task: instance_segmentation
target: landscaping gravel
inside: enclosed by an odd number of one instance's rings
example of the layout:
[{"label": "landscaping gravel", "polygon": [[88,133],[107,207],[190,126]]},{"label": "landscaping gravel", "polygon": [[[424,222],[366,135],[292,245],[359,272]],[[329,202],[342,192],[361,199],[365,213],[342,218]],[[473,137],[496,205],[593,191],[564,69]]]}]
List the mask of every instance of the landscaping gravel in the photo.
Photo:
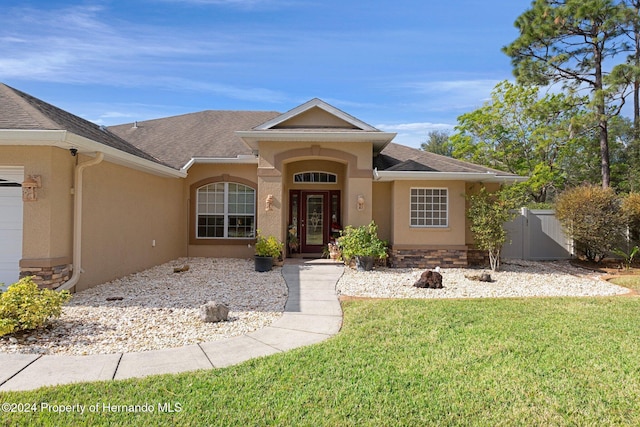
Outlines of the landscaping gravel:
[{"label": "landscaping gravel", "polygon": [[[0,338],[0,352],[80,355],[131,352],[177,347],[242,335],[269,325],[282,315],[288,292],[279,268],[263,273],[254,272],[254,260],[191,258],[177,260],[74,294],[70,302],[64,307],[62,316],[45,329]],[[503,264],[500,272],[477,269],[441,269],[444,289],[425,289],[412,286],[425,269],[400,269],[378,268],[370,272],[361,272],[345,267],[345,271],[337,286],[337,293],[347,296],[381,298],[479,298],[557,296],[610,296],[628,293],[628,289],[601,280],[598,274],[576,267],[565,261],[553,262],[512,261]],[[199,307],[209,301],[223,303],[230,309],[228,321],[217,323],[205,323],[200,320]],[[470,278],[488,271],[494,281],[490,283],[479,282]],[[174,273],[174,267],[190,266],[189,271]]]},{"label": "landscaping gravel", "polygon": [[[253,260],[230,259],[191,258],[180,259],[79,292],[64,306],[62,316],[45,329],[0,339],[0,352],[80,355],[131,352],[177,347],[242,335],[269,325],[282,315],[288,292],[279,268],[263,273],[254,272]],[[228,321],[216,323],[205,323],[200,320],[199,307],[209,301],[225,304],[230,309]],[[174,273],[174,267],[180,267],[189,264],[189,271]]]},{"label": "landscaping gravel", "polygon": [[[337,285],[338,292],[342,295],[358,297],[383,298],[479,298],[565,296],[609,296],[629,293],[628,289],[610,283],[600,279],[598,274],[571,265],[568,261],[542,262],[521,261],[506,262],[501,265],[501,271],[495,272],[479,269],[440,269],[443,279],[443,289],[417,288],[413,286],[425,269],[402,269],[380,268],[370,272],[363,272],[347,269]],[[471,279],[485,272],[490,273],[493,282],[482,282]]]}]

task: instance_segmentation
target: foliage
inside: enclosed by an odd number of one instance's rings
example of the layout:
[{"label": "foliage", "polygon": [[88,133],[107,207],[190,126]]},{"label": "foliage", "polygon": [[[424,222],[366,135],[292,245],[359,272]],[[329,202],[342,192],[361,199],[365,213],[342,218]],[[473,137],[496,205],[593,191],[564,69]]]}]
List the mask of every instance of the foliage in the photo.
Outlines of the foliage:
[{"label": "foliage", "polygon": [[622,199],[622,211],[625,217],[629,231],[629,237],[632,242],[640,243],[640,193],[630,193]]},{"label": "foliage", "polygon": [[551,83],[560,82],[566,87],[576,90],[587,87],[590,91],[591,107],[598,123],[598,139],[600,151],[602,185],[607,188],[610,184],[610,166],[607,123],[610,117],[619,113],[622,107],[624,95],[616,91],[618,84],[607,87],[604,69],[606,61],[616,56],[622,48],[619,38],[625,33],[627,22],[627,8],[611,0],[534,0],[530,8],[517,18],[515,24],[520,32],[520,36],[503,50],[511,59],[518,82],[544,86]]},{"label": "foliage", "polygon": [[558,196],[556,203],[556,216],[567,232],[568,236],[574,240],[577,251],[583,254],[588,260],[598,262],[602,260],[612,248],[614,244],[622,239],[625,222],[620,205],[620,201],[612,189],[608,188],[604,189],[593,185],[584,185],[567,190]]},{"label": "foliage", "polygon": [[255,245],[255,255],[263,257],[271,257],[278,258],[282,253],[284,246],[276,237],[272,236],[265,237],[258,232]]},{"label": "foliage", "polygon": [[449,133],[445,131],[434,130],[429,132],[427,141],[421,144],[421,149],[425,151],[437,154],[446,156],[451,157],[453,153],[453,148],[449,141]]},{"label": "foliage", "polygon": [[379,238],[377,234],[377,226],[373,220],[370,224],[357,227],[349,225],[341,232],[341,237],[338,238],[338,245],[341,251],[343,260],[348,264],[354,256],[370,256],[379,259],[383,259],[387,257],[387,243]]},{"label": "foliage", "polygon": [[640,247],[634,246],[628,253],[623,250],[618,248],[613,249],[613,253],[623,258],[626,269],[629,270],[636,256],[640,251]]},{"label": "foliage", "polygon": [[31,330],[44,326],[50,318],[60,316],[63,304],[72,297],[68,291],[57,292],[49,289],[39,289],[37,285],[29,276],[9,286],[7,290],[0,295],[0,336],[24,330]]},{"label": "foliage", "polygon": [[483,186],[478,193],[468,196],[469,206],[467,215],[471,223],[470,229],[474,236],[475,245],[480,249],[488,251],[491,270],[496,271],[499,269],[501,248],[506,241],[507,235],[503,225],[514,217],[513,209],[517,208],[518,200],[510,196],[509,192],[505,190],[501,190],[494,193],[489,193]]},{"label": "foliage", "polygon": [[[107,426],[142,425],[165,426],[469,426],[640,426],[640,377],[637,373],[640,350],[640,314],[637,298],[516,298],[512,299],[352,301],[343,302],[344,322],[340,334],[322,343],[251,360],[225,368],[117,381],[106,381],[50,387],[21,392],[3,391],[2,402],[45,402],[51,405],[85,405],[85,411],[4,411],[2,426],[69,426],[76,425]],[[146,403],[156,408],[153,412],[105,411],[101,406],[124,407]],[[159,405],[180,403],[180,411],[162,412]],[[99,403],[99,411],[89,411],[89,406]]]},{"label": "foliage", "polygon": [[493,89],[490,102],[485,103],[481,108],[459,117],[456,132],[451,138],[454,157],[530,178],[526,182],[519,184],[534,202],[539,203],[545,202],[550,191],[562,188],[566,179],[566,168],[561,167],[566,158],[574,159],[586,143],[584,137],[586,111],[581,105],[585,103],[586,99],[562,94],[550,94],[540,97],[538,88],[531,86],[522,86],[503,81]]}]

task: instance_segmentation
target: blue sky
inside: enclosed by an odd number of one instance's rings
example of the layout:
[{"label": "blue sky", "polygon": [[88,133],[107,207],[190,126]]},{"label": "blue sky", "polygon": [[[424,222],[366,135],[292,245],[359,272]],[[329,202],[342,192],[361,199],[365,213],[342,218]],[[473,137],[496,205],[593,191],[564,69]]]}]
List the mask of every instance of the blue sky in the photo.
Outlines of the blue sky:
[{"label": "blue sky", "polygon": [[439,1],[417,0],[112,0],[75,1],[69,0],[3,0],[0,10],[0,81],[96,123],[110,125],[206,110],[264,110],[284,112],[316,96],[382,130],[397,133],[396,142],[418,147],[430,130],[453,128],[459,115],[480,107],[498,81],[513,78],[510,60],[500,49],[518,36],[512,23],[531,3],[525,0],[461,0]]}]

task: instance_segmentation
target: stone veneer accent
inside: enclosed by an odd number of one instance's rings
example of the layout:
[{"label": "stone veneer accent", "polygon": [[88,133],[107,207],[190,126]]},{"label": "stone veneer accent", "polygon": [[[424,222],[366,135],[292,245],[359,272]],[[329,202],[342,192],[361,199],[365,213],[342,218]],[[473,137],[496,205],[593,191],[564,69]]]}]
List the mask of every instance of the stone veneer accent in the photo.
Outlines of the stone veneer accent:
[{"label": "stone veneer accent", "polygon": [[36,284],[42,288],[54,289],[70,279],[71,264],[63,258],[62,259],[20,260],[20,278],[31,276]]},{"label": "stone veneer accent", "polygon": [[398,249],[392,247],[390,251],[390,257],[389,261],[392,268],[422,268],[429,269],[438,266],[445,268],[463,268],[468,266],[467,251],[467,247],[453,248],[404,248]]},{"label": "stone veneer accent", "polygon": [[474,249],[476,248],[470,248],[467,252],[467,258],[469,266],[486,266],[490,265],[489,260],[488,252],[484,250]]}]

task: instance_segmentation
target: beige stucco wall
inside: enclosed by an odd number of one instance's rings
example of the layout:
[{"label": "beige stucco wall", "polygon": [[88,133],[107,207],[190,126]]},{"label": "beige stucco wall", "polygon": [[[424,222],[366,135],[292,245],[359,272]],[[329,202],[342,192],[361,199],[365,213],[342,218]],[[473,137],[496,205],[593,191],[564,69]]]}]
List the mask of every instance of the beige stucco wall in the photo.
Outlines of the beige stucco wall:
[{"label": "beige stucco wall", "polygon": [[[393,186],[393,193],[394,199],[392,208],[393,212],[393,235],[392,244],[399,246],[445,246],[449,247],[465,245],[466,234],[465,183],[461,181],[394,181]],[[448,188],[448,196],[449,226],[445,228],[426,228],[410,226],[410,191],[411,187],[428,188]]]},{"label": "beige stucco wall", "polygon": [[82,266],[83,271],[76,289],[80,290],[186,255],[186,207],[183,203],[184,181],[178,178],[165,178],[123,167],[105,161],[98,165],[87,168],[84,172],[83,199]]},{"label": "beige stucco wall", "polygon": [[[183,206],[189,206],[189,231],[191,235],[188,251],[189,256],[200,257],[224,257],[247,258],[254,256],[253,239],[226,240],[228,241],[200,239],[194,241],[196,211],[195,206],[195,190],[201,183],[211,179],[233,182],[239,182],[257,188],[257,164],[195,164],[189,169],[187,178],[183,181],[184,191]],[[256,211],[264,210],[264,201],[256,198]],[[256,222],[257,228],[262,228],[261,217],[257,215]],[[186,212],[182,223],[188,222]]]},{"label": "beige stucco wall", "polygon": [[73,174],[75,158],[71,157],[67,150],[45,146],[0,146],[0,164],[7,166],[23,166],[25,175],[41,175],[42,188],[37,189],[38,200],[23,203],[23,260],[46,260],[62,258],[70,260],[72,248],[72,227],[73,197],[70,190],[73,186]]},{"label": "beige stucco wall", "polygon": [[373,219],[378,227],[378,234],[381,239],[391,242],[393,237],[393,194],[392,190],[393,186],[393,182],[374,182],[372,190],[373,195],[372,206]]},{"label": "beige stucco wall", "polygon": [[348,123],[338,117],[319,108],[313,108],[304,112],[303,112],[274,127],[274,129],[283,128],[326,128],[355,129],[355,126]]},{"label": "beige stucco wall", "polygon": [[[339,174],[339,188],[342,199],[342,225],[350,224],[356,226],[370,223],[372,216],[372,144],[363,142],[275,142],[259,142],[258,193],[259,206],[270,193],[275,197],[274,210],[266,212],[262,209],[258,208],[258,222],[263,233],[275,235],[284,240],[287,226],[288,188],[302,188],[286,184],[294,172],[308,170],[335,172]],[[357,200],[360,195],[365,198],[365,209],[357,210]]]}]

